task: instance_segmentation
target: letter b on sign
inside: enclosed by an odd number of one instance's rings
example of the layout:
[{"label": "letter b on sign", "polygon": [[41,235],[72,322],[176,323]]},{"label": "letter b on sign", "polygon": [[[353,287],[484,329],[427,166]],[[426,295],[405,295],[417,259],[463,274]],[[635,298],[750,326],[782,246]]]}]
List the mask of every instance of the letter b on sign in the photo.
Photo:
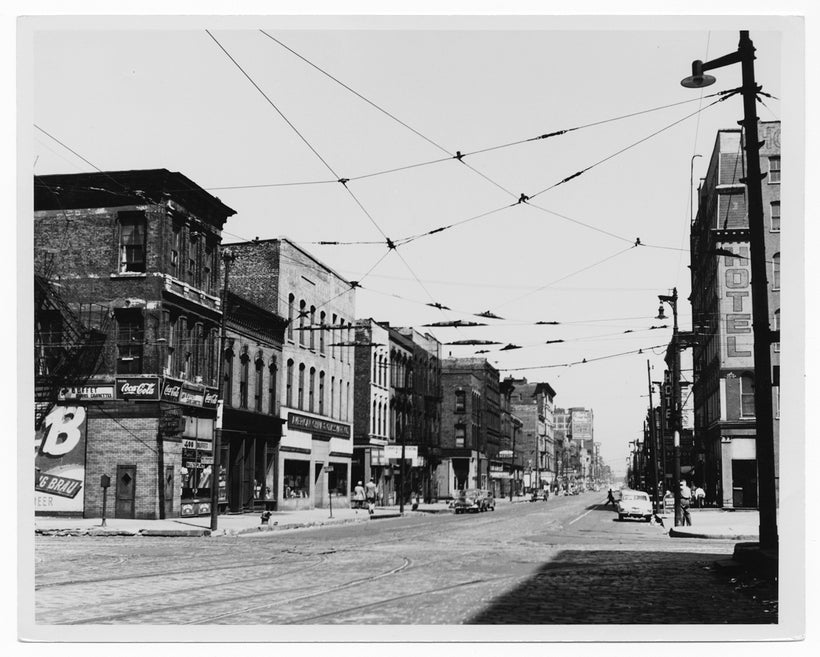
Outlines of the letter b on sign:
[{"label": "letter b on sign", "polygon": [[50,456],[60,456],[68,453],[77,446],[81,438],[80,428],[86,416],[84,407],[78,406],[63,407],[58,406],[46,417],[45,422],[47,433],[41,445],[41,453]]}]

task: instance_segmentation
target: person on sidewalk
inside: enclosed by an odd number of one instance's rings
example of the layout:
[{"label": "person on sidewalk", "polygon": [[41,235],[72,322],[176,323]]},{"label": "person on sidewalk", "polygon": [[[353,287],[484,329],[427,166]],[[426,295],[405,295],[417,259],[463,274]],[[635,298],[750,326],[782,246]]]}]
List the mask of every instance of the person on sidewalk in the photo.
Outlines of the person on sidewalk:
[{"label": "person on sidewalk", "polygon": [[610,488],[608,491],[607,502],[606,500],[605,506],[609,505],[611,503],[613,507],[618,507],[614,498],[612,489]]},{"label": "person on sidewalk", "polygon": [[689,509],[691,504],[691,498],[692,492],[683,478],[680,482],[680,501],[682,520],[683,526],[691,526],[691,517]]},{"label": "person on sidewalk", "polygon": [[695,504],[696,508],[703,508],[705,496],[705,492],[703,488],[699,486],[697,486],[694,491]]},{"label": "person on sidewalk", "polygon": [[377,492],[377,487],[375,483],[373,478],[371,477],[365,486],[365,496],[369,514],[373,516],[375,509],[376,498]]},{"label": "person on sidewalk", "polygon": [[353,497],[355,509],[362,509],[364,504],[365,498],[365,490],[363,486],[361,481],[358,481],[354,489],[354,493]]}]

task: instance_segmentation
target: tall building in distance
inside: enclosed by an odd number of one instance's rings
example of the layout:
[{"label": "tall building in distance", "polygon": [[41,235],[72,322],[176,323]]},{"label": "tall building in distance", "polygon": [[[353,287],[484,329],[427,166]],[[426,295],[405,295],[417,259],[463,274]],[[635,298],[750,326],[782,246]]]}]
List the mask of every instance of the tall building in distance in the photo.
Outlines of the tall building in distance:
[{"label": "tall building in distance", "polygon": [[[721,507],[754,508],[758,505],[755,439],[754,371],[749,230],[744,167],[743,135],[738,128],[718,131],[706,174],[699,187],[697,213],[691,229],[691,259],[693,330],[696,341],[693,348],[695,456],[694,482],[705,489],[707,502]],[[780,121],[759,124],[762,182],[769,311],[769,329],[780,332]],[[775,473],[779,477],[779,342],[772,342]]]},{"label": "tall building in distance", "polygon": [[510,380],[513,387],[511,398],[511,411],[521,422],[521,449],[523,453],[525,466],[524,477],[525,486],[536,489],[551,488],[556,483],[555,442],[555,413],[554,400],[556,393],[548,383],[529,383],[526,378]]}]

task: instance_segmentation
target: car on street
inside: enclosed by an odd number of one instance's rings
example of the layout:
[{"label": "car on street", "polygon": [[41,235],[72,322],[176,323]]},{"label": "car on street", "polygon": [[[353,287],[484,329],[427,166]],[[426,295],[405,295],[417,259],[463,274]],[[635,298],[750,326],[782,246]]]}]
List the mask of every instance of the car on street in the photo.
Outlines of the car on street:
[{"label": "car on street", "polygon": [[484,489],[466,489],[459,492],[453,503],[454,512],[457,514],[467,512],[482,512],[495,509],[495,499],[491,491]]},{"label": "car on street", "polygon": [[653,512],[651,501],[647,492],[624,489],[621,493],[621,497],[617,504],[617,509],[619,520],[635,517],[649,521],[651,520]]}]

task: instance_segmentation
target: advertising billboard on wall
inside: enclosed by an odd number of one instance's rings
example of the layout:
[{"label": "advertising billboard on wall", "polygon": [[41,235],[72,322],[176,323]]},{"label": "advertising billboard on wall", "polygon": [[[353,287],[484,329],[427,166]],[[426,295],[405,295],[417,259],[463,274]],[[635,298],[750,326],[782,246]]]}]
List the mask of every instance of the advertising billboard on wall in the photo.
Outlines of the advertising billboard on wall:
[{"label": "advertising billboard on wall", "polygon": [[719,298],[720,316],[719,330],[722,367],[727,368],[750,368],[754,367],[753,350],[754,338],[752,328],[751,272],[748,247],[735,244],[718,244],[717,247],[736,253],[739,257],[720,256],[717,277],[717,290]]},{"label": "advertising billboard on wall", "polygon": [[576,440],[588,440],[592,438],[592,419],[591,412],[587,410],[573,410],[571,418],[572,437]]},{"label": "advertising billboard on wall", "polygon": [[86,411],[83,406],[65,405],[58,405],[46,416],[42,428],[35,433],[35,513],[83,513],[84,491],[86,436]]}]

